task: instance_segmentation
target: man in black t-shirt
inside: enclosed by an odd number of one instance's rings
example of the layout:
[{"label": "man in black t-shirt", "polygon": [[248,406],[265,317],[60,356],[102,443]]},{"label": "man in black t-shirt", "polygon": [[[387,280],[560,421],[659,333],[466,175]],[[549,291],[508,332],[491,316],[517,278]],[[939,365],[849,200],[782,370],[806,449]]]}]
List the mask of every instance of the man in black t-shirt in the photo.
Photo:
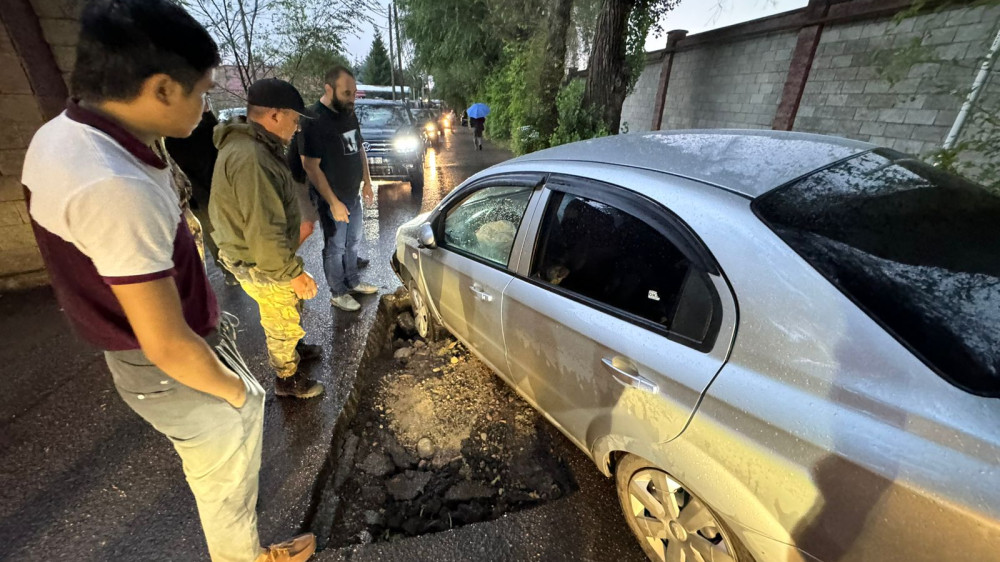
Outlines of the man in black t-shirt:
[{"label": "man in black t-shirt", "polygon": [[363,204],[372,204],[374,197],[360,126],[354,111],[354,101],[357,87],[353,74],[343,66],[335,66],[325,76],[325,92],[321,100],[309,108],[317,117],[302,125],[298,148],[311,186],[311,195],[318,208],[324,239],[324,269],[331,292],[331,304],[346,311],[358,311],[361,305],[350,294],[375,294],[378,288],[361,282],[358,270],[358,254],[363,228]]}]

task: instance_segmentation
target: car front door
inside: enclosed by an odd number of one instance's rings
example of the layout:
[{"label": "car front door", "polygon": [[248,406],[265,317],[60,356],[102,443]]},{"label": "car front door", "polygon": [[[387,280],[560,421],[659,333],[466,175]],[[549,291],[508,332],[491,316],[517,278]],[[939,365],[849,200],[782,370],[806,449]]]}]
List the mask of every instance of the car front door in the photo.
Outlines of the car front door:
[{"label": "car front door", "polygon": [[488,180],[473,185],[450,199],[433,220],[437,248],[421,248],[421,271],[431,304],[438,310],[444,326],[494,370],[504,375],[508,374],[501,319],[501,311],[503,290],[513,277],[508,269],[515,246],[523,243],[522,221],[539,188],[540,176],[507,176]]},{"label": "car front door", "polygon": [[617,187],[571,178],[552,177],[546,184],[544,209],[529,264],[527,259],[504,292],[504,324],[512,385],[584,449],[589,451],[599,435],[626,435],[656,444],[671,439],[683,430],[704,391],[725,362],[735,329],[735,302],[712,257],[680,219],[656,203]]}]

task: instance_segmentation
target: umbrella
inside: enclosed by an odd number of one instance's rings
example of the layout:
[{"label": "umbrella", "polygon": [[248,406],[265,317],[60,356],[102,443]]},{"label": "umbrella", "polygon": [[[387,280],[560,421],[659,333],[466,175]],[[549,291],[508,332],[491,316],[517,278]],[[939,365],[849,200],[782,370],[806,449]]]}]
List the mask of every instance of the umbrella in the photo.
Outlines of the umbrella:
[{"label": "umbrella", "polygon": [[467,113],[470,118],[480,118],[485,117],[489,115],[490,111],[489,107],[485,104],[481,103],[476,103],[467,109]]}]

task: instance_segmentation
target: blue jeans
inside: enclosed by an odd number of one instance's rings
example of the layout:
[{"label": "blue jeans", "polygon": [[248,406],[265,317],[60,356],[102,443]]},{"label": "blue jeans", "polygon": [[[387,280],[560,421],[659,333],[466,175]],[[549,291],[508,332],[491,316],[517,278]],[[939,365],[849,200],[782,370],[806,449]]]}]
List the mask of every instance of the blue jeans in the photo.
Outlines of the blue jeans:
[{"label": "blue jeans", "polygon": [[363,231],[363,207],[360,197],[348,207],[350,223],[336,222],[333,217],[331,209],[327,202],[313,189],[310,194],[319,212],[321,228],[323,232],[324,241],[323,258],[325,275],[333,297],[338,297],[348,293],[353,288],[360,284],[357,262],[360,243]]}]

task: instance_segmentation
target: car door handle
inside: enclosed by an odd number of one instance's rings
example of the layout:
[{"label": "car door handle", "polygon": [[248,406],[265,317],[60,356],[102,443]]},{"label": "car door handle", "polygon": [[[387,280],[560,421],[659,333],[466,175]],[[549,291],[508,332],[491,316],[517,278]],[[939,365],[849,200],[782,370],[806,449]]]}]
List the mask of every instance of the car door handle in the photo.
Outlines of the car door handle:
[{"label": "car door handle", "polygon": [[619,383],[652,393],[658,393],[658,386],[648,379],[638,374],[638,371],[633,362],[621,356],[616,356],[612,358],[603,358],[602,361],[605,366]]},{"label": "car door handle", "polygon": [[494,297],[493,296],[476,285],[473,285],[468,288],[477,296],[477,298],[484,302],[492,302]]}]

